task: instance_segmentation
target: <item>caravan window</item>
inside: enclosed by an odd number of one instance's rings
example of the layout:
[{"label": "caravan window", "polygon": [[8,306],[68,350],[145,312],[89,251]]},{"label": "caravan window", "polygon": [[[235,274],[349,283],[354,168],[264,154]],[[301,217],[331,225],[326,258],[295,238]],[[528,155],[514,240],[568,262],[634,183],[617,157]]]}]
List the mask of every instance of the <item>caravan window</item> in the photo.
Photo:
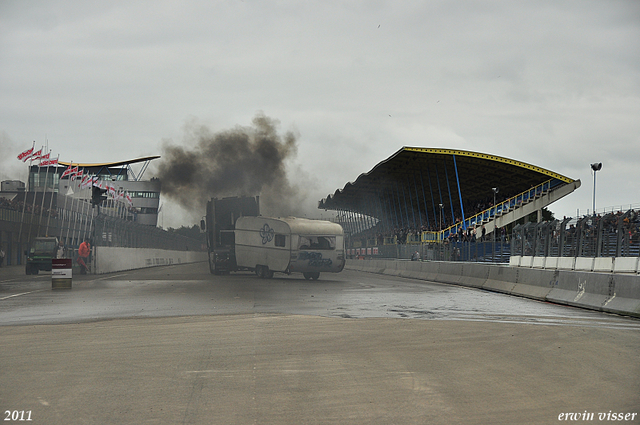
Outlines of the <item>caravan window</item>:
[{"label": "caravan window", "polygon": [[306,249],[321,250],[334,250],[336,246],[336,236],[305,236],[301,235],[299,238],[298,248],[302,250]]},{"label": "caravan window", "polygon": [[278,247],[285,247],[286,243],[286,237],[285,235],[277,234],[275,236],[275,246]]}]

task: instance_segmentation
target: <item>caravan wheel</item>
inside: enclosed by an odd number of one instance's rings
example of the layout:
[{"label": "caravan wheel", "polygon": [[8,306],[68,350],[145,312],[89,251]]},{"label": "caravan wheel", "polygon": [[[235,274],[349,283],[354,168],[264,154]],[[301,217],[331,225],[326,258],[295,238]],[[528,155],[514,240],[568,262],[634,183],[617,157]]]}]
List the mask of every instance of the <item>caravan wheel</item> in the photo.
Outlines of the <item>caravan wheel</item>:
[{"label": "caravan wheel", "polygon": [[256,274],[261,278],[267,279],[271,279],[273,276],[274,272],[271,270],[266,266],[261,265],[257,265],[255,269]]},{"label": "caravan wheel", "polygon": [[320,273],[318,272],[306,272],[302,274],[305,278],[305,279],[309,280],[313,279],[314,280],[318,280],[320,275]]}]

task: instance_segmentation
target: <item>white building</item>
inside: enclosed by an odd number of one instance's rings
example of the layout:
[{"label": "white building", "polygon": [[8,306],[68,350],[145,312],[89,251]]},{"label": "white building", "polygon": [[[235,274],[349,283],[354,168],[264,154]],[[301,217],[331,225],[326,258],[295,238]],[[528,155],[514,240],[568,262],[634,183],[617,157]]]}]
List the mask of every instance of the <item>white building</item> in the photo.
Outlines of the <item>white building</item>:
[{"label": "white building", "polygon": [[[126,208],[127,218],[132,219],[141,224],[157,226],[157,224],[161,185],[159,179],[141,180],[144,173],[150,161],[160,156],[150,156],[126,161],[106,163],[72,163],[60,161],[58,166],[42,167],[34,166],[30,167],[28,192],[55,192],[78,199],[90,200],[92,192],[90,187],[83,189],[79,187],[80,180],[61,176],[69,166],[76,167],[83,171],[83,175],[96,176],[98,180],[111,182],[117,191],[124,191],[129,193],[134,209]],[[100,205],[106,214],[115,210],[123,210],[126,201],[116,202],[109,200]],[[143,164],[137,174],[131,167],[132,164]],[[58,207],[62,206],[57,202]]]}]

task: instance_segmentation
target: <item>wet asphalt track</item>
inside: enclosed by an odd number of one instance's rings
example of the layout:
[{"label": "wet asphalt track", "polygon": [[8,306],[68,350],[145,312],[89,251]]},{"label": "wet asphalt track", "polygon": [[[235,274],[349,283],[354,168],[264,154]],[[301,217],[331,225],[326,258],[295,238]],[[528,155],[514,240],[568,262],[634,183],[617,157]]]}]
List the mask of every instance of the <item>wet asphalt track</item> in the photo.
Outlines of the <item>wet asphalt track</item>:
[{"label": "wet asphalt track", "polygon": [[598,413],[623,413],[633,419],[615,422],[640,423],[640,320],[459,287],[346,270],[339,274],[322,276],[320,281],[307,281],[296,275],[263,280],[247,272],[218,277],[210,275],[206,264],[169,266],[100,276],[75,276],[72,290],[51,290],[50,275],[24,276],[19,268],[0,269],[0,413],[30,412],[33,424],[427,424],[556,424],[561,413],[594,413],[597,421]]},{"label": "wet asphalt track", "polygon": [[72,290],[51,290],[50,275],[45,272],[37,276],[12,275],[0,279],[0,325],[75,323],[85,321],[138,317],[159,317],[262,313],[289,314],[350,318],[401,318],[480,321],[629,328],[640,330],[640,321],[611,315],[468,288],[389,276],[364,273],[346,270],[339,274],[323,274],[319,281],[306,281],[300,274],[277,275],[272,280],[263,280],[248,272],[219,276],[210,275],[205,263],[192,265],[178,265],[95,276],[74,276]]}]

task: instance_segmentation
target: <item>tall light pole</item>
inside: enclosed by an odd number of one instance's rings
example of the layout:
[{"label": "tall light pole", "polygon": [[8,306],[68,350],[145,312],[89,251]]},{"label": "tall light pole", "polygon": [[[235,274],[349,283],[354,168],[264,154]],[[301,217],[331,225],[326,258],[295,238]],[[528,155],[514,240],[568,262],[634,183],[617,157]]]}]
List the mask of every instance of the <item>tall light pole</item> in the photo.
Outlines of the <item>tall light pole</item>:
[{"label": "tall light pole", "polygon": [[496,195],[499,191],[499,187],[494,187],[492,188],[493,194],[494,221],[493,240],[493,248],[492,246],[493,257],[494,263],[495,261],[495,245],[496,241],[497,223],[497,214],[496,199]]},{"label": "tall light pole", "polygon": [[593,171],[594,180],[593,189],[593,214],[595,217],[596,211],[596,204],[595,200],[596,190],[596,172],[601,170],[602,168],[602,163],[593,163],[591,164],[591,168]]},{"label": "tall light pole", "polygon": [[441,203],[439,204],[441,212],[440,217],[440,231],[441,239],[440,250],[440,254],[441,260],[444,260],[444,243],[443,214],[444,205]]}]

